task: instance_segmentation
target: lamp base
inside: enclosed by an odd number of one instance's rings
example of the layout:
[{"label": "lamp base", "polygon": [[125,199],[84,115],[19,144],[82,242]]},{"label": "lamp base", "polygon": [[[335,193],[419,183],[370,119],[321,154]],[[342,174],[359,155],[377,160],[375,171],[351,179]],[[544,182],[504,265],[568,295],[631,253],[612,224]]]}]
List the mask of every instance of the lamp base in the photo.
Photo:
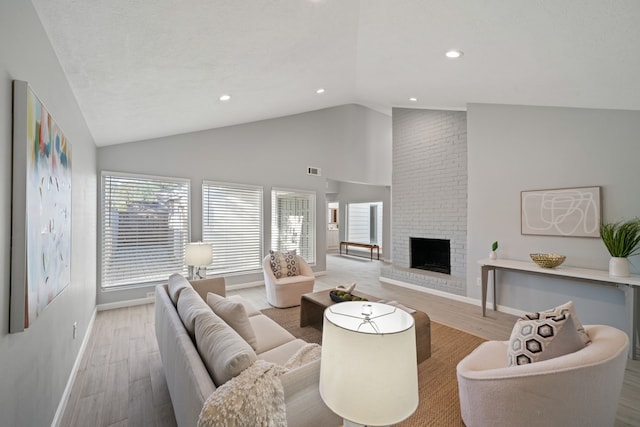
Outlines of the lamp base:
[{"label": "lamp base", "polygon": [[190,266],[188,266],[188,280],[199,280],[206,279],[206,267]]}]

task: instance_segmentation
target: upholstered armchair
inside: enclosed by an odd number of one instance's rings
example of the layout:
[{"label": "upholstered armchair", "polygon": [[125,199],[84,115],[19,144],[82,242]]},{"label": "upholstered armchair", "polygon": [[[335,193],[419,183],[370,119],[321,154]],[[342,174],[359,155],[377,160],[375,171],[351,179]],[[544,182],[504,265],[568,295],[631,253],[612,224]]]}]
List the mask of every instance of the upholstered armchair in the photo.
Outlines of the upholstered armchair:
[{"label": "upholstered armchair", "polygon": [[306,262],[301,256],[296,255],[299,274],[296,276],[276,278],[270,264],[270,257],[268,254],[263,261],[263,269],[267,299],[270,305],[279,308],[286,308],[300,305],[301,297],[303,294],[313,292],[315,278],[312,270]]},{"label": "upholstered armchair", "polygon": [[586,325],[585,329],[592,340],[591,344],[574,353],[534,363],[507,367],[508,341],[490,341],[483,343],[457,365],[457,374],[462,418],[467,427],[532,425],[549,426],[613,426],[626,366],[628,339],[625,333],[613,327],[600,325]]}]

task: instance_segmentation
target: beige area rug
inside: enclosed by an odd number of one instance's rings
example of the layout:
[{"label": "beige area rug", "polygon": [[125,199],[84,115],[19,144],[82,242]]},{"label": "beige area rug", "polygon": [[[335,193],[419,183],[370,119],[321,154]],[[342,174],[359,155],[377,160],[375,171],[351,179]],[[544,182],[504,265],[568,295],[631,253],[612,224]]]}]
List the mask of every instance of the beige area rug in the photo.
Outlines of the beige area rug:
[{"label": "beige area rug", "polygon": [[[415,427],[434,426],[440,427],[455,426],[464,426],[460,414],[456,369],[457,363],[485,340],[467,333],[431,321],[431,357],[418,366],[419,386],[419,406],[415,413],[409,418],[395,426],[408,427]],[[309,342],[321,343],[322,333],[311,326],[300,328],[299,323],[300,307],[284,309],[273,308],[262,310],[264,314],[271,318],[297,337]]]}]

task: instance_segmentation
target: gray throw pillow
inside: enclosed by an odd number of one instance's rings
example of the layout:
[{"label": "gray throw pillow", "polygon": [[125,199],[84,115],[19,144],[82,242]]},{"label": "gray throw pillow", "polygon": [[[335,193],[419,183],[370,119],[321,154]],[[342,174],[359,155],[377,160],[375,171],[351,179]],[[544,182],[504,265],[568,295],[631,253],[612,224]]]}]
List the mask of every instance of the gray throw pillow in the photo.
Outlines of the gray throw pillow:
[{"label": "gray throw pillow", "polygon": [[195,334],[195,326],[196,318],[201,314],[213,313],[212,310],[193,288],[189,287],[183,289],[178,300],[177,309],[179,315],[185,328],[193,340]]},{"label": "gray throw pillow", "polygon": [[175,307],[176,306],[180,294],[183,289],[192,287],[188,280],[178,273],[173,273],[169,278],[168,283],[168,287],[169,295]]},{"label": "gray throw pillow", "polygon": [[195,334],[196,346],[200,355],[215,383],[219,387],[242,372],[257,360],[256,353],[234,330],[212,312],[207,316],[200,316],[196,317]]},{"label": "gray throw pillow", "polygon": [[257,340],[252,326],[250,322],[245,308],[243,304],[237,301],[233,301],[228,298],[225,298],[213,293],[208,293],[207,298],[207,303],[217,315],[229,325],[255,350],[257,345]]}]

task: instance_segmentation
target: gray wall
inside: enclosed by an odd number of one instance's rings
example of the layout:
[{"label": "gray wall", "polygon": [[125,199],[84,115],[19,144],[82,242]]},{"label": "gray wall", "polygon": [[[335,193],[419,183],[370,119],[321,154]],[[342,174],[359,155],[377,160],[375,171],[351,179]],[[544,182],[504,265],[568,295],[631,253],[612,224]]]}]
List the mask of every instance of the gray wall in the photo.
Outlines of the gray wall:
[{"label": "gray wall", "polygon": [[[531,236],[520,234],[520,194],[521,190],[589,186],[602,186],[602,208],[604,222],[640,216],[637,163],[640,158],[640,111],[624,111],[472,104],[468,108],[468,171],[469,179],[467,296],[480,298],[480,288],[475,284],[480,272],[476,260],[488,257],[491,242],[499,240],[498,257],[527,260],[531,252],[556,252],[567,256],[566,265],[607,270],[610,256],[600,239],[590,238]],[[500,275],[499,304],[526,311],[549,308],[571,299],[575,304],[582,323],[605,323],[626,330],[623,292],[615,288],[568,280],[552,280],[524,274],[505,273]],[[637,255],[632,261],[632,271],[639,273],[640,259]]]},{"label": "gray wall", "polygon": [[[139,142],[103,147],[98,150],[98,170],[102,170],[189,178],[191,182],[191,241],[201,240],[201,180],[208,180],[259,185],[264,186],[264,251],[269,250],[271,217],[270,196],[272,187],[280,187],[316,191],[316,263],[314,270],[321,271],[326,269],[326,178],[388,186],[391,181],[391,166],[389,160],[391,149],[391,118],[359,105],[346,105],[281,118]],[[134,289],[113,291],[98,291],[98,304],[145,297],[152,287],[142,287]],[[261,273],[227,277],[227,283],[234,284],[263,280]],[[322,176],[309,176],[306,172],[308,166],[322,168]]]},{"label": "gray wall", "polygon": [[[51,424],[95,308],[96,218],[96,185],[95,146],[76,101],[31,2],[26,0],[0,2],[0,131],[2,141],[0,148],[0,198],[2,202],[0,212],[0,359],[1,372],[0,389],[0,424],[8,426],[43,426]],[[8,334],[10,278],[12,131],[12,79],[28,81],[35,92],[50,112],[72,144],[72,260],[71,283],[41,314],[27,331],[15,334]],[[72,339],[72,322],[78,323],[78,338]]]},{"label": "gray wall", "polygon": [[[339,231],[339,241],[346,241],[346,211],[348,203],[362,203],[383,202],[383,223],[382,250],[380,254],[381,259],[390,260],[391,254],[391,190],[390,186],[369,185],[365,184],[351,183],[339,181],[329,181],[327,189],[332,192],[327,194],[327,200],[333,202],[339,202],[339,212],[340,216],[339,221],[340,226]],[[362,251],[352,246],[348,251],[362,253],[367,256],[371,255],[369,250]]]}]

